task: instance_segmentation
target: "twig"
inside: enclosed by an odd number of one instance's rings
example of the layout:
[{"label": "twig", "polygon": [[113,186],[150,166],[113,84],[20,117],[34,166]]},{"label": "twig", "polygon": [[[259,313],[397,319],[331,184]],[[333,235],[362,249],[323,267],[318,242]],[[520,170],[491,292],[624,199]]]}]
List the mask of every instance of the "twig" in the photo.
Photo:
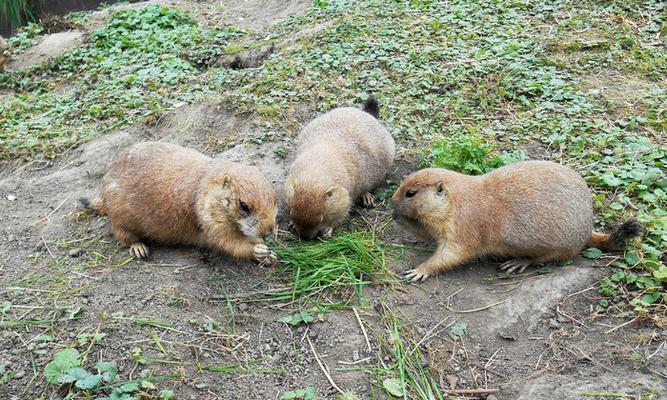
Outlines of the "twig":
[{"label": "twig", "polygon": [[562,315],[571,320],[579,324],[585,328],[588,329],[590,329],[591,328],[584,323],[572,317],[560,309],[560,304],[557,304],[556,307],[557,314],[558,314]]},{"label": "twig", "polygon": [[55,260],[55,258],[49,247],[44,238],[45,237],[40,237],[47,251],[51,257],[51,258]]},{"label": "twig", "polygon": [[306,338],[308,342],[312,352],[319,366],[331,385],[341,394],[345,394],[336,384],[331,377],[327,370],[322,363],[309,337],[307,335]]},{"label": "twig", "polygon": [[424,336],[413,348],[408,354],[408,356],[411,356],[422,343],[426,340],[430,338],[430,334],[449,318],[449,316],[447,316],[428,331]]},{"label": "twig", "polygon": [[471,394],[469,395],[482,394],[490,394],[499,392],[499,389],[448,389],[444,392],[449,395],[466,395]]},{"label": "twig", "polygon": [[372,358],[370,357],[366,357],[366,358],[351,362],[341,361],[342,360],[337,361],[341,364],[348,365],[355,365],[364,362],[368,361]]},{"label": "twig", "polygon": [[502,347],[500,347],[494,352],[487,362],[484,367],[484,369],[488,369],[493,361],[494,357],[496,356],[498,352],[502,350]]},{"label": "twig", "polygon": [[606,331],[605,330],[605,334],[610,334],[610,333],[615,331],[638,320],[639,318],[639,316],[638,316],[628,321],[613,328]]},{"label": "twig", "polygon": [[38,220],[33,223],[33,225],[35,225],[43,221],[48,221],[51,216],[58,210],[59,210],[66,201],[71,197],[71,192],[60,204],[47,215],[45,217]]},{"label": "twig", "polygon": [[360,326],[362,332],[366,341],[369,353],[373,352],[372,351],[372,348],[366,331],[364,327],[361,319],[355,307],[352,308],[352,309]]},{"label": "twig", "polygon": [[71,272],[77,275],[88,278],[94,280],[99,280],[99,278],[93,277],[83,273],[76,271],[72,270]]},{"label": "twig", "polygon": [[498,302],[481,307],[473,309],[465,310],[457,310],[453,309],[447,305],[445,305],[445,309],[446,308],[450,311],[463,314],[470,313],[472,313],[485,310],[492,307],[499,305],[507,301],[509,298]]},{"label": "twig", "polygon": [[214,295],[209,297],[209,300],[213,301],[217,300],[221,300],[226,301],[229,299],[239,299],[257,296],[260,295],[265,295],[279,293],[292,289],[287,286],[285,287],[281,287],[262,291],[250,292],[241,293],[228,296],[224,295]]},{"label": "twig", "polygon": [[662,341],[660,345],[656,351],[647,357],[647,361],[649,360],[657,354],[659,353],[662,348],[665,344],[665,341]]}]

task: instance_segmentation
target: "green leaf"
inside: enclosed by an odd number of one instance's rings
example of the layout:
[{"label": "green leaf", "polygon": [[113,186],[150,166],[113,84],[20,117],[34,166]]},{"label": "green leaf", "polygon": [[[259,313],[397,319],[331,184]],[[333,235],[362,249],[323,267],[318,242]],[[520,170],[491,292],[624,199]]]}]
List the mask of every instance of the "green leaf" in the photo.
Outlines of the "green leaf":
[{"label": "green leaf", "polygon": [[171,390],[162,390],[161,392],[160,390],[158,397],[163,400],[172,400],[174,397],[174,392]]},{"label": "green leaf", "polygon": [[115,362],[107,362],[101,361],[96,364],[96,367],[101,375],[103,381],[108,383],[112,381],[117,375],[118,371],[117,366]]},{"label": "green leaf", "polygon": [[120,392],[125,393],[130,393],[135,392],[139,390],[139,385],[135,382],[127,382],[118,388]]},{"label": "green leaf", "polygon": [[88,371],[83,368],[75,367],[70,369],[64,374],[59,377],[59,383],[70,383],[87,378],[91,375]]},{"label": "green leaf", "polygon": [[541,274],[545,274],[552,273],[553,271],[552,267],[546,266],[539,269],[538,268],[538,273]]},{"label": "green leaf", "polygon": [[663,265],[659,267],[659,269],[653,272],[653,276],[657,279],[663,282],[667,281],[667,266]]},{"label": "green leaf", "polygon": [[625,256],[625,260],[628,264],[629,265],[635,265],[640,262],[641,259],[635,251],[628,251]]},{"label": "green leaf", "polygon": [[655,292],[643,295],[640,299],[641,302],[647,305],[653,304],[653,303],[661,297],[661,293],[657,291]]},{"label": "green leaf", "polygon": [[82,379],[77,380],[75,386],[81,389],[86,390],[94,389],[100,385],[102,381],[102,376],[98,374],[94,375],[90,374]]},{"label": "green leaf", "polygon": [[79,353],[76,349],[66,348],[61,350],[55,355],[53,360],[46,365],[44,373],[46,381],[51,384],[60,384],[59,377],[72,368],[80,366]]},{"label": "green leaf", "polygon": [[592,247],[583,251],[582,254],[585,257],[591,259],[596,259],[600,258],[603,254],[601,250],[597,248]]},{"label": "green leaf", "polygon": [[465,336],[467,325],[466,323],[457,323],[452,326],[451,331],[451,335],[458,337],[462,337]]},{"label": "green leaf", "polygon": [[608,186],[612,187],[616,187],[622,184],[622,180],[612,175],[604,175],[601,177],[601,181]]},{"label": "green leaf", "polygon": [[388,378],[383,381],[383,387],[387,393],[395,397],[403,397],[405,393],[404,386],[400,379],[396,378]]},{"label": "green leaf", "polygon": [[285,316],[278,319],[279,322],[283,322],[292,325],[298,325],[302,323],[308,323],[313,322],[315,318],[307,312],[303,311],[292,315]]},{"label": "green leaf", "polygon": [[143,389],[152,390],[156,388],[154,384],[153,383],[149,381],[143,380],[141,383],[141,388]]},{"label": "green leaf", "polygon": [[285,392],[281,397],[281,400],[294,400],[298,399],[307,400],[317,400],[317,393],[316,388],[312,387],[306,387],[308,388],[298,390]]}]

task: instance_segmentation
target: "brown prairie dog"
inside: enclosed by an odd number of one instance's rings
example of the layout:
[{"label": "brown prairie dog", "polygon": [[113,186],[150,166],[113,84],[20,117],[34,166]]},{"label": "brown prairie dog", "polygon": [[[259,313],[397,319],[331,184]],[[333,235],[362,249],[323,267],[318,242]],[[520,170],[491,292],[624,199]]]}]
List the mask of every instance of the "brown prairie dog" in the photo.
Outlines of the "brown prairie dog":
[{"label": "brown prairie dog", "polygon": [[260,262],[273,264],[277,259],[274,253],[263,243],[262,238],[274,232],[276,225],[277,204],[275,191],[265,177],[257,168],[208,157],[196,151],[173,144],[158,142],[143,142],[128,147],[115,158],[108,173],[104,176],[99,198],[93,200],[81,199],[82,204],[109,216],[113,235],[121,242],[129,246],[131,254],[139,258],[148,257],[148,248],[141,240],[149,239],[166,244],[185,244],[211,248],[240,259],[255,259]]},{"label": "brown prairie dog", "polygon": [[5,70],[5,65],[10,62],[10,58],[8,50],[8,45],[4,38],[0,35],[0,72],[4,72]]},{"label": "brown prairie dog", "polygon": [[384,178],[393,163],[395,148],[394,141],[387,129],[377,120],[379,113],[379,105],[371,95],[365,102],[363,111],[356,108],[338,108],[318,117],[305,126],[300,134],[297,155],[285,184],[285,195],[290,217],[299,235],[305,239],[312,239],[319,235],[326,237],[330,236],[334,228],[343,222],[349,212],[352,201],[360,198],[365,206],[372,206],[373,198],[369,191],[384,183]]},{"label": "brown prairie dog", "polygon": [[575,256],[587,245],[608,249],[621,247],[625,240],[641,234],[641,227],[635,220],[627,221],[610,235],[594,232],[592,196],[585,182],[578,173],[562,165],[546,161],[524,161],[505,166],[481,176],[470,176],[443,169],[430,168],[416,172],[406,179],[392,197],[393,219],[409,231],[423,238],[433,239],[437,242],[435,253],[426,261],[406,274],[411,281],[423,280],[439,271],[488,255],[511,257],[514,258],[501,265],[501,269],[520,272],[532,264],[568,259]]}]

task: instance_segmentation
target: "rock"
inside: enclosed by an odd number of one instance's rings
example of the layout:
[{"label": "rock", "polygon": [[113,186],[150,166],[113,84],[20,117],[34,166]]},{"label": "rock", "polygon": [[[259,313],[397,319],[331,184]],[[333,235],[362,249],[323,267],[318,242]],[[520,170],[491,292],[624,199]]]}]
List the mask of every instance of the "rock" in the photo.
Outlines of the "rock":
[{"label": "rock", "polygon": [[8,195],[7,198],[8,201],[12,201],[12,202],[16,200],[17,198],[16,196],[12,195]]},{"label": "rock", "polygon": [[218,65],[234,69],[253,68],[260,66],[265,59],[274,52],[275,48],[273,44],[247,50],[239,54],[225,56],[218,60]]},{"label": "rock", "polygon": [[549,327],[552,329],[560,329],[561,324],[556,319],[552,318],[550,319],[549,320]]},{"label": "rock", "polygon": [[76,248],[69,250],[68,255],[73,258],[76,258],[83,254],[83,250],[79,248]]},{"label": "rock", "polygon": [[355,350],[354,348],[352,356],[353,360],[354,361],[358,361],[360,358],[359,352],[356,348]]},{"label": "rock", "polygon": [[243,312],[247,311],[249,307],[248,307],[247,303],[240,303],[238,306],[239,311]]},{"label": "rock", "polygon": [[27,373],[23,370],[19,370],[14,376],[13,378],[15,379],[19,379],[23,378],[26,374]]},{"label": "rock", "polygon": [[45,36],[40,43],[30,48],[15,60],[8,65],[8,69],[13,70],[20,70],[39,65],[51,58],[61,55],[68,50],[79,46],[83,41],[83,33],[78,31],[66,31]]}]

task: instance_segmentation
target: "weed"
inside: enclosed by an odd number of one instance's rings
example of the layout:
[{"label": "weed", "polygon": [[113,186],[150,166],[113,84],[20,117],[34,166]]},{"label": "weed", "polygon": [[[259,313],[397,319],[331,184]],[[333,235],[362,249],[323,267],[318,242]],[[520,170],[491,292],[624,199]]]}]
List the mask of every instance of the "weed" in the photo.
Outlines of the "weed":
[{"label": "weed", "polygon": [[492,145],[486,144],[480,137],[472,135],[467,136],[456,136],[438,141],[432,145],[430,153],[421,160],[424,167],[436,167],[456,170],[466,174],[476,175],[483,174],[501,166],[524,159],[525,155],[520,152],[505,152],[498,154],[491,154]]}]

